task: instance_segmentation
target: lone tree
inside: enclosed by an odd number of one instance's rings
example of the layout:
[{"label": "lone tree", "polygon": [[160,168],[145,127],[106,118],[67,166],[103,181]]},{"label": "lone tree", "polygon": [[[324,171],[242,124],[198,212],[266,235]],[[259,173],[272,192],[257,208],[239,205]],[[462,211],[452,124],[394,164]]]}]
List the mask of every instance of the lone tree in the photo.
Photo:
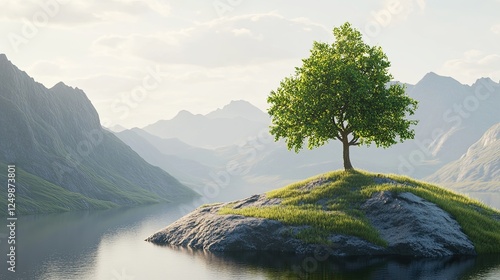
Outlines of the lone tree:
[{"label": "lone tree", "polygon": [[388,70],[390,63],[380,47],[371,47],[363,42],[361,33],[352,27],[348,22],[341,26],[334,29],[335,42],[331,44],[315,42],[308,58],[302,60],[303,65],[296,68],[295,74],[282,80],[279,87],[270,93],[267,101],[270,105],[268,112],[272,118],[270,133],[274,135],[276,141],[285,138],[288,149],[297,152],[302,148],[305,140],[307,139],[309,149],[323,145],[331,139],[340,140],[343,145],[344,170],[353,170],[349,154],[350,146],[375,143],[377,147],[388,147],[394,144],[414,137],[414,130],[409,126],[417,124],[417,120],[406,120],[407,115],[414,115],[418,102],[406,95],[404,86],[397,84],[388,85],[392,77]]}]

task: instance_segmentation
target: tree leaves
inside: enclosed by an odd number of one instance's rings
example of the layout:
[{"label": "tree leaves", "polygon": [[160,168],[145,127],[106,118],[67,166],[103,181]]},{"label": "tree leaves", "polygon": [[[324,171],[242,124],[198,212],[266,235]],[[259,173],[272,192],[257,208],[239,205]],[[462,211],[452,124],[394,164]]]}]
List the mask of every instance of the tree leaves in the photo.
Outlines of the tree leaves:
[{"label": "tree leaves", "polygon": [[382,48],[377,46],[371,47],[364,43],[360,32],[347,23],[334,29],[333,33],[336,39],[332,44],[314,42],[309,57],[302,60],[302,67],[296,67],[295,74],[282,80],[277,90],[271,92],[267,101],[271,106],[268,111],[272,118],[271,132],[277,140],[284,138],[289,149],[293,149],[297,152],[303,147],[304,141],[308,141],[308,148],[318,147],[333,139],[339,140],[348,146],[375,143],[377,147],[388,147],[398,142],[413,138],[415,133],[410,127],[416,124],[416,120],[407,120],[406,117],[414,114],[418,103],[406,95],[404,86],[396,84],[386,86],[392,78],[388,71],[390,63]]}]

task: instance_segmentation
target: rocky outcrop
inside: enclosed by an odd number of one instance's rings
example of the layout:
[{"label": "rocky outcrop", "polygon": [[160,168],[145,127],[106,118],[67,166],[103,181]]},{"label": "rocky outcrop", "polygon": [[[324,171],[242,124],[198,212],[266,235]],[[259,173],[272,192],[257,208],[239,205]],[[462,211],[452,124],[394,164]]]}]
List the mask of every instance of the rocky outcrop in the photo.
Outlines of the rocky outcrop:
[{"label": "rocky outcrop", "polygon": [[381,192],[374,195],[364,203],[361,207],[365,212],[372,225],[378,230],[382,238],[388,242],[387,251],[391,254],[429,257],[455,255],[466,255],[475,254],[474,247],[472,243],[462,231],[458,223],[446,212],[434,204],[408,192],[397,194],[389,192]]},{"label": "rocky outcrop", "polygon": [[[217,214],[220,208],[229,204],[227,202],[215,205],[201,207],[169,226],[165,229],[150,236],[145,240],[158,244],[181,246],[220,252],[227,251],[263,251],[286,252],[301,254],[309,254],[318,251],[318,244],[309,244],[293,236],[300,231],[307,228],[307,226],[295,226],[285,225],[279,221],[235,215],[223,215]],[[384,249],[358,238],[340,235],[332,235],[330,238],[333,244],[344,244],[344,246],[339,246],[323,247],[334,255],[356,255],[373,254]],[[251,207],[260,207],[280,204],[279,199],[268,199],[263,195],[255,195],[249,198],[230,203],[234,208]]]},{"label": "rocky outcrop", "polygon": [[[267,251],[290,252],[300,254],[309,254],[318,252],[318,248],[334,256],[375,255],[401,255],[425,257],[436,257],[454,255],[471,255],[475,254],[474,246],[460,228],[457,222],[448,214],[434,204],[410,193],[393,194],[387,191],[375,194],[361,206],[371,223],[380,233],[381,237],[387,241],[388,247],[379,246],[354,236],[349,236],[332,233],[329,237],[330,245],[314,244],[309,244],[295,237],[298,232],[308,227],[286,225],[278,221],[237,215],[223,215],[217,214],[220,208],[230,204],[226,203],[201,207],[162,230],[145,239],[156,244],[181,246],[212,251]],[[252,207],[263,207],[281,204],[280,199],[268,199],[263,195],[256,195],[249,198],[231,203],[233,208]]]}]

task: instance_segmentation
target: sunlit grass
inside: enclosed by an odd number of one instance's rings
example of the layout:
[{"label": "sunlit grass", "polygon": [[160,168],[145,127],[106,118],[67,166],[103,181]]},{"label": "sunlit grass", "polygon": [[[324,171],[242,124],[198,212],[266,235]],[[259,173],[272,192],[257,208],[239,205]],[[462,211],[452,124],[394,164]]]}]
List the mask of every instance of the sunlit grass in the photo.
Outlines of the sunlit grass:
[{"label": "sunlit grass", "polygon": [[[375,193],[383,191],[389,191],[397,193],[409,192],[434,203],[454,217],[474,244],[478,253],[485,253],[500,252],[500,213],[478,201],[443,188],[403,176],[393,175],[381,175],[360,171],[335,171],[317,176],[267,193],[268,198],[282,198],[282,205],[234,209],[232,205],[225,206],[219,210],[219,214],[233,214],[277,220],[289,225],[308,226],[295,236],[307,242],[329,244],[328,237],[331,233],[351,235],[364,239],[378,245],[384,246],[388,243],[381,239],[377,231],[369,222],[360,206]],[[375,177],[386,178],[396,181],[396,183],[375,184]]]}]

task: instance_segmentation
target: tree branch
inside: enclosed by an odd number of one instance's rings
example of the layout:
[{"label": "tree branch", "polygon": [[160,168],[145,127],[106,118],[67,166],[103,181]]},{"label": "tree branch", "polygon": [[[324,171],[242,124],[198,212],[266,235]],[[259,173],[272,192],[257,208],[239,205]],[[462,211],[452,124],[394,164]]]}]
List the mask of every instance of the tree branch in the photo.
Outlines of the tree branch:
[{"label": "tree branch", "polygon": [[332,119],[333,125],[337,128],[336,135],[335,137],[340,141],[342,141],[342,137],[340,133],[340,128],[338,126],[337,122],[335,120],[335,116],[333,116]]},{"label": "tree branch", "polygon": [[359,137],[353,137],[353,140],[352,138],[350,142],[349,140],[349,145],[353,145],[352,146],[356,145],[356,146],[360,144],[357,142],[359,139]]}]

